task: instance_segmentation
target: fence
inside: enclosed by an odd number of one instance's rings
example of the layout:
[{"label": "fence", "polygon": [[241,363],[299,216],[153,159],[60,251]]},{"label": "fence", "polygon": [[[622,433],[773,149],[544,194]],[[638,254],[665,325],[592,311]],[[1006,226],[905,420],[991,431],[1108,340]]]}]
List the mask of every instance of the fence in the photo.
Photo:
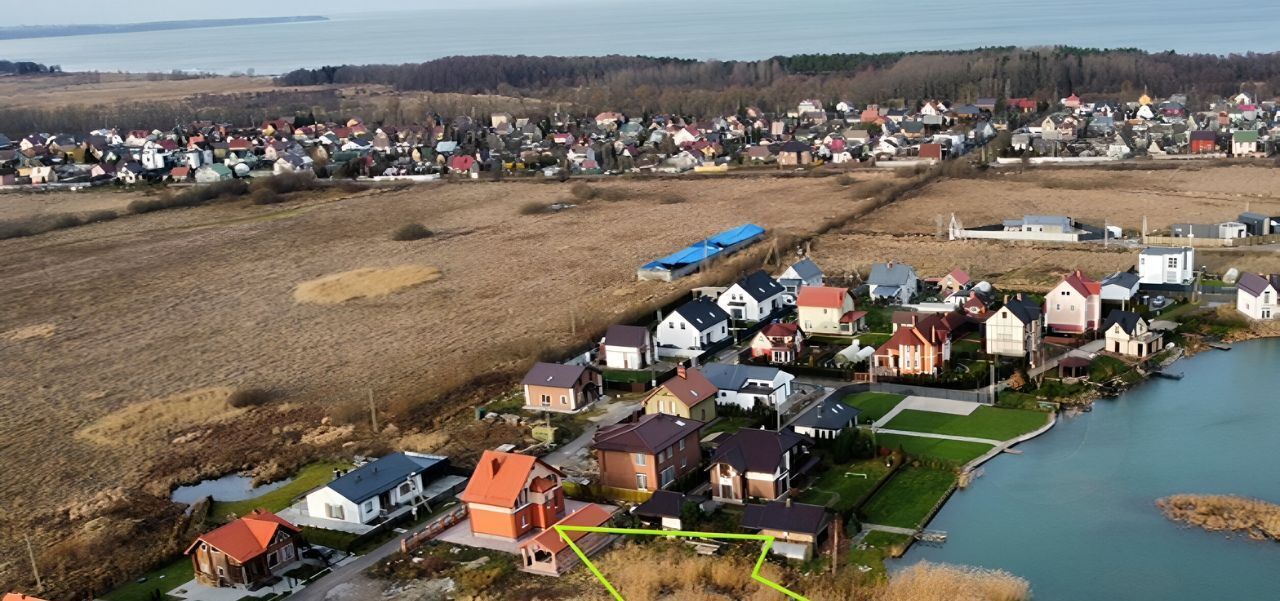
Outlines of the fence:
[{"label": "fence", "polygon": [[1280,234],[1260,236],[1250,236],[1242,238],[1202,238],[1159,236],[1147,236],[1143,237],[1143,243],[1150,246],[1185,247],[1243,247],[1259,245],[1280,243]]},{"label": "fence", "polygon": [[634,503],[642,503],[649,500],[653,493],[646,491],[619,488],[595,484],[582,484],[565,479],[562,484],[565,494],[571,497],[582,499],[604,499]]},{"label": "fence", "polygon": [[402,553],[408,553],[425,542],[439,535],[449,528],[464,520],[468,516],[466,506],[458,506],[447,513],[431,521],[421,530],[402,539],[400,547]]},{"label": "fence", "polygon": [[908,396],[921,396],[993,405],[994,401],[990,386],[975,390],[960,390],[882,382],[852,383],[836,390],[830,394],[829,398],[842,398],[849,395],[864,392],[883,392]]}]

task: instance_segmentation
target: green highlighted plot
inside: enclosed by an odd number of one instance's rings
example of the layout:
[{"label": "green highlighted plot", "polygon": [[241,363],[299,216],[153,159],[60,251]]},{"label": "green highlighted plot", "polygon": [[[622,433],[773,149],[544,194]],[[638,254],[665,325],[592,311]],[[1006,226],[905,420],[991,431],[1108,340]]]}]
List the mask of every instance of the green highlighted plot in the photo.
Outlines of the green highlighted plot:
[{"label": "green highlighted plot", "polygon": [[876,434],[876,441],[879,446],[893,450],[901,448],[907,455],[920,458],[932,458],[954,463],[958,465],[967,463],[992,450],[993,446],[988,444],[972,442],[930,438],[909,435],[889,434]]},{"label": "green highlighted plot", "polygon": [[617,601],[626,601],[623,597],[566,533],[571,532],[650,536],[760,541],[764,543],[761,553],[755,564],[751,577],[762,584],[798,601],[809,601],[805,597],[761,576],[760,571],[775,540],[773,536],[732,533],[672,531],[649,529],[639,529],[554,525],[554,529]]},{"label": "green highlighted plot", "polygon": [[1002,441],[1015,438],[1044,426],[1048,420],[1048,415],[1042,412],[982,406],[967,415],[958,415],[909,409],[902,410],[883,428],[888,429],[978,438]]}]

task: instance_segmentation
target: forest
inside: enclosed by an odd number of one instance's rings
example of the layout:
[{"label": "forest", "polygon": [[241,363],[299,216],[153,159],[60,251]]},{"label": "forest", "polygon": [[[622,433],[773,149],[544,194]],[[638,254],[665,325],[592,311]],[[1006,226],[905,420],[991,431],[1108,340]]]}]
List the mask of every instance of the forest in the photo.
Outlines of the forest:
[{"label": "forest", "polygon": [[587,110],[618,110],[629,112],[725,113],[750,105],[770,110],[793,106],[799,99],[847,100],[860,104],[938,98],[970,103],[980,97],[1056,99],[1074,92],[1096,98],[1135,100],[1144,90],[1156,96],[1182,92],[1194,100],[1229,94],[1243,89],[1268,98],[1280,85],[1280,53],[1218,56],[1202,54],[1151,53],[1134,49],[1100,49],[1065,47],[1018,48],[1002,47],[963,51],[866,54],[833,54],[782,56],[760,61],[711,61],[625,56],[583,57],[457,56],[417,64],[344,66],[297,70],[278,78],[284,85],[352,84],[384,84],[402,90],[529,96],[576,105]]}]

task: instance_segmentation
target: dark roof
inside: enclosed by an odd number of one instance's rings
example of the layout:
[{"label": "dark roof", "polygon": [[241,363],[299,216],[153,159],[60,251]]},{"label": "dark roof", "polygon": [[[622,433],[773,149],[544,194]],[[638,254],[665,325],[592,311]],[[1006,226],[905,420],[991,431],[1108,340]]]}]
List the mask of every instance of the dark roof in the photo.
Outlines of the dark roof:
[{"label": "dark roof", "polygon": [[718,446],[710,463],[726,463],[739,472],[753,472],[772,473],[776,471],[786,451],[801,444],[810,442],[809,438],[790,431],[778,432],[756,429],[742,429],[735,433]]},{"label": "dark roof", "polygon": [[764,529],[818,535],[825,529],[831,518],[824,507],[800,503],[789,503],[782,501],[776,501],[765,505],[746,505],[741,524],[744,529],[759,530]]},{"label": "dark roof", "polygon": [[737,391],[743,388],[750,379],[763,380],[772,382],[781,370],[772,367],[738,364],[711,363],[703,365],[700,369],[705,376],[720,390],[730,390]]},{"label": "dark roof", "polygon": [[1101,285],[1105,286],[1112,285],[1120,286],[1124,288],[1131,289],[1140,282],[1139,276],[1131,271],[1122,271],[1111,275],[1101,281]]},{"label": "dark roof", "polygon": [[698,432],[705,423],[701,421],[655,413],[646,415],[636,422],[619,424],[600,428],[592,437],[592,449],[605,450],[656,454],[670,447],[678,441]]},{"label": "dark roof", "polygon": [[855,421],[860,414],[860,409],[845,404],[838,399],[828,396],[815,406],[800,416],[796,421],[792,423],[792,427],[805,427],[828,430],[840,430],[845,428]]},{"label": "dark roof", "polygon": [[605,337],[605,344],[609,346],[614,346],[634,348],[645,348],[648,335],[648,329],[639,326],[623,325],[613,325],[607,329]]},{"label": "dark roof", "polygon": [[1135,331],[1137,325],[1141,318],[1135,313],[1129,311],[1119,310],[1112,310],[1106,319],[1103,327],[1103,331],[1109,330],[1111,326],[1118,323],[1125,332],[1131,334]]},{"label": "dark roof", "polygon": [[824,275],[821,269],[810,259],[806,257],[800,261],[792,265],[790,269],[794,271],[800,278],[806,280],[820,278]]},{"label": "dark roof", "polygon": [[702,503],[703,498],[667,490],[658,490],[646,501],[635,508],[634,515],[651,518],[678,518],[682,516],[685,503]]},{"label": "dark roof", "polygon": [[538,362],[529,371],[522,382],[523,385],[535,385],[559,388],[574,388],[586,367],[579,365],[567,365],[554,363]]},{"label": "dark roof", "polygon": [[1240,277],[1237,283],[1238,289],[1244,291],[1250,295],[1256,297],[1261,295],[1266,289],[1269,284],[1280,291],[1280,274],[1273,274],[1269,276],[1265,276],[1257,274],[1251,272],[1247,272]]},{"label": "dark roof", "polygon": [[754,299],[758,301],[762,301],[782,293],[786,290],[775,280],[763,271],[758,270],[735,284],[744,289],[744,291]]},{"label": "dark roof", "polygon": [[1020,294],[1009,301],[1006,305],[1013,314],[1024,324],[1030,324],[1040,319],[1041,315],[1041,310],[1039,305],[1031,300]]},{"label": "dark roof", "polygon": [[443,457],[398,452],[383,457],[353,470],[329,483],[327,487],[347,499],[358,504],[383,492],[393,489],[409,477],[419,473],[444,471],[448,466],[447,459]]},{"label": "dark roof", "polygon": [[695,327],[701,330],[706,329],[716,324],[728,321],[729,317],[727,313],[714,302],[706,298],[702,298],[685,304],[676,309],[675,312]]}]

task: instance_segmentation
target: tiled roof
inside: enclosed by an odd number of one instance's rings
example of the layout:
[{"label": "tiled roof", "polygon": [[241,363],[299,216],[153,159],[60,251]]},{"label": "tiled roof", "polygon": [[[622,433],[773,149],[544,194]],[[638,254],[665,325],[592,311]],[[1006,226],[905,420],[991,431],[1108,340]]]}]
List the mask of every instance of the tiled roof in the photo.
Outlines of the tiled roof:
[{"label": "tiled roof", "polygon": [[188,555],[201,541],[218,550],[240,563],[244,564],[262,554],[269,547],[279,531],[283,529],[296,533],[301,531],[298,527],[266,510],[259,509],[247,515],[201,536],[186,549]]}]

